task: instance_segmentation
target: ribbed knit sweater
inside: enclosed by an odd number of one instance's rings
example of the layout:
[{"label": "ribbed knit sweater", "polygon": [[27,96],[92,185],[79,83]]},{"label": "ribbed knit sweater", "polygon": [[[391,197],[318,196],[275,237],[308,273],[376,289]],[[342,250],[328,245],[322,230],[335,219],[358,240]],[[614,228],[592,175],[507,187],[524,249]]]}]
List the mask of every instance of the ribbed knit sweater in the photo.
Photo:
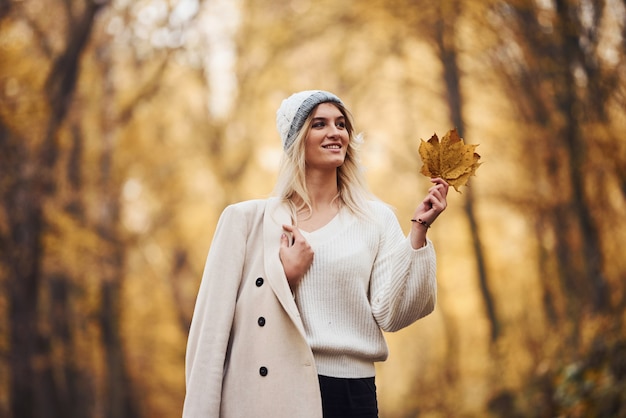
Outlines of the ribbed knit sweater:
[{"label": "ribbed knit sweater", "polygon": [[375,375],[374,362],[386,360],[388,353],[383,331],[397,331],[433,311],[436,300],[436,262],[434,249],[430,241],[421,249],[413,249],[408,238],[404,234],[393,211],[382,202],[370,202],[371,219],[359,218],[344,208],[325,226],[317,230],[302,233],[315,251],[312,265],[295,291],[295,297],[314,356],[319,374],[333,377],[352,378],[370,377]]}]

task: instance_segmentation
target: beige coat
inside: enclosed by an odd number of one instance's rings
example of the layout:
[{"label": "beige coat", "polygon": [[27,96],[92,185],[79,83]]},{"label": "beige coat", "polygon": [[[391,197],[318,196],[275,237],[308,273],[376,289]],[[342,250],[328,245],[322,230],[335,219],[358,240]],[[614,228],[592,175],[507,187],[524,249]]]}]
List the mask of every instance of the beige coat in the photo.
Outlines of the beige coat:
[{"label": "beige coat", "polygon": [[226,207],[219,221],[207,259],[189,335],[186,357],[186,395],[183,412],[183,418],[243,418],[250,417],[295,418],[322,418],[322,413],[318,379],[312,352],[306,340],[304,328],[279,259],[279,249],[282,224],[291,224],[290,214],[276,198],[265,200],[248,201]]}]

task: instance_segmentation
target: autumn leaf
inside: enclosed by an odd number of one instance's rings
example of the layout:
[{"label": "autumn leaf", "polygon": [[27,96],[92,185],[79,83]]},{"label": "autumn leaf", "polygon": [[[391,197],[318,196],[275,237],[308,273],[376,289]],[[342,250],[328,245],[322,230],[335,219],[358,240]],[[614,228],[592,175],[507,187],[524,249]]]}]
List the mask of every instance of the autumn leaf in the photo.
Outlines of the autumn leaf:
[{"label": "autumn leaf", "polygon": [[435,133],[428,141],[421,140],[419,151],[423,164],[421,169],[421,173],[426,176],[431,178],[440,177],[453,187],[458,193],[460,187],[466,185],[470,177],[475,174],[476,170],[482,164],[478,162],[481,156],[474,151],[478,145],[466,145],[454,128],[446,133],[440,141]]}]

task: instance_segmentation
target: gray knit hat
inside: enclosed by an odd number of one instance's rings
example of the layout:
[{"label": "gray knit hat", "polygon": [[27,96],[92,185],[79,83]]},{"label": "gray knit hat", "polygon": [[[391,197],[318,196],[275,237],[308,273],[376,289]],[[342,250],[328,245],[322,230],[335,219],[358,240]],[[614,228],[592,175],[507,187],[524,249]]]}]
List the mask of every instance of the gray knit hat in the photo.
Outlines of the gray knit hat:
[{"label": "gray knit hat", "polygon": [[309,114],[317,105],[327,102],[335,102],[343,105],[342,101],[335,95],[329,92],[318,90],[308,90],[296,93],[283,100],[276,114],[276,123],[278,131],[281,137],[284,150],[286,150],[293,144],[294,140]]}]

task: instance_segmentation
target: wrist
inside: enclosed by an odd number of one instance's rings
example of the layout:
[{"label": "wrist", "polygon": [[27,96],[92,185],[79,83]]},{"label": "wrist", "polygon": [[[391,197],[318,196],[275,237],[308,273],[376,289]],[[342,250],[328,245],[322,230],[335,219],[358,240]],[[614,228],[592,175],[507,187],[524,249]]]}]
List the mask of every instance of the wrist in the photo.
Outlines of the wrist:
[{"label": "wrist", "polygon": [[423,226],[417,223],[414,223],[411,229],[410,236],[410,241],[412,248],[416,250],[425,247],[427,243],[426,233],[427,229]]},{"label": "wrist", "polygon": [[421,225],[425,230],[429,229],[431,225],[427,222],[423,220],[420,218],[413,218],[415,219],[411,219],[411,222],[415,224]]}]

